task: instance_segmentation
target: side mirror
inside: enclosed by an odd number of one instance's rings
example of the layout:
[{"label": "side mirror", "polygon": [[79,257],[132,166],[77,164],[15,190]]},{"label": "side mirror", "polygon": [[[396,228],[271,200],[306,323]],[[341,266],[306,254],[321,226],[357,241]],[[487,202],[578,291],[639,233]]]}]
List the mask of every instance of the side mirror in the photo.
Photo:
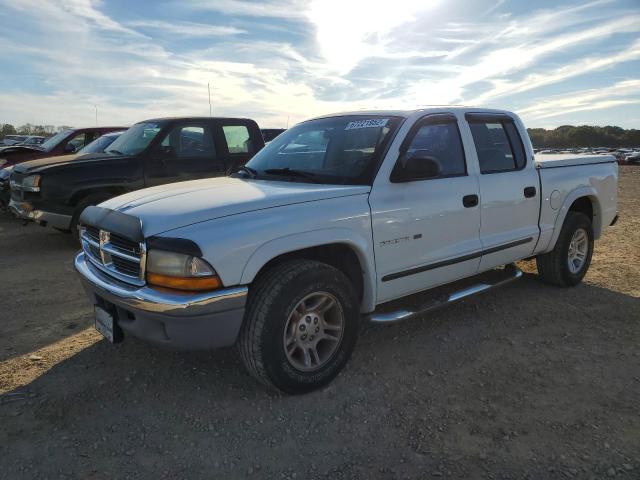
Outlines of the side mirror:
[{"label": "side mirror", "polygon": [[71,143],[67,143],[64,148],[64,152],[67,153],[75,153],[77,150],[77,146]]},{"label": "side mirror", "polygon": [[157,152],[161,158],[169,158],[174,157],[176,156],[176,152],[174,147],[169,145],[161,145],[156,148]]},{"label": "side mirror", "polygon": [[391,181],[397,183],[407,182],[438,177],[441,173],[441,168],[440,164],[436,158],[430,155],[428,151],[424,150],[417,150],[409,156],[403,156],[396,165],[391,176]]}]

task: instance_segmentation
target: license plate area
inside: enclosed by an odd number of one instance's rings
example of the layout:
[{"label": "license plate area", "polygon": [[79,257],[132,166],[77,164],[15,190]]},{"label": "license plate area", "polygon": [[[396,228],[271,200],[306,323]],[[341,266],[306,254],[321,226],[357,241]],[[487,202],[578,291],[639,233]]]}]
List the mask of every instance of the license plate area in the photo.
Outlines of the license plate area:
[{"label": "license plate area", "polygon": [[109,310],[95,304],[94,309],[95,329],[107,339],[111,343],[117,343],[123,340],[123,336],[122,331],[117,324],[117,317],[115,314],[115,309]]}]

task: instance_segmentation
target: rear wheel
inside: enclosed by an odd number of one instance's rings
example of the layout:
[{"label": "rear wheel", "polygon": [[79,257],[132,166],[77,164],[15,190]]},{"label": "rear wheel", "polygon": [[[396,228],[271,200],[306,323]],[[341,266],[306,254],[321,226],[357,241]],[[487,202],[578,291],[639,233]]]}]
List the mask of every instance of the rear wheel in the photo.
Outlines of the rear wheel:
[{"label": "rear wheel", "polygon": [[239,337],[238,346],[243,362],[250,373],[261,382],[287,393],[296,394],[309,392],[329,383],[342,369],[348,360],[354,348],[358,332],[360,315],[358,298],[351,283],[342,272],[331,266],[316,261],[296,260],[275,267],[257,280],[251,289],[243,326]]},{"label": "rear wheel", "polygon": [[591,221],[585,214],[577,212],[569,212],[566,217],[554,249],[550,252],[536,257],[538,272],[542,280],[546,283],[565,287],[577,285],[585,276],[590,265],[593,251],[593,240],[594,236]]}]

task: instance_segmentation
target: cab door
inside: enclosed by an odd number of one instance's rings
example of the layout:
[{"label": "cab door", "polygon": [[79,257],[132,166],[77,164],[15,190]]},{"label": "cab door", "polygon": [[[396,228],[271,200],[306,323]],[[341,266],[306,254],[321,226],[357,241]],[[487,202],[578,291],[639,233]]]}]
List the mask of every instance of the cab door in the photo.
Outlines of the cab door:
[{"label": "cab door", "polygon": [[539,235],[538,218],[540,206],[540,197],[538,173],[533,166],[533,158],[527,158],[526,150],[514,118],[507,115],[468,113],[466,116],[472,136],[480,171],[479,180],[481,203],[481,227],[480,232],[483,254],[479,270],[485,270],[528,257],[532,254]]},{"label": "cab door", "polygon": [[457,117],[447,114],[435,114],[424,117],[415,124],[400,147],[394,170],[403,168],[403,164],[411,157],[436,160],[441,172],[429,178],[409,178],[399,181],[381,171],[377,177],[370,195],[374,246],[378,285],[378,304],[387,301],[475,274],[478,269],[481,255],[480,230],[479,185],[475,166],[468,164]]},{"label": "cab door", "polygon": [[162,140],[148,151],[145,161],[145,182],[147,186],[151,186],[189,180],[225,175],[225,162],[218,154],[214,139],[214,132],[211,124],[204,122],[179,122],[169,129]]}]

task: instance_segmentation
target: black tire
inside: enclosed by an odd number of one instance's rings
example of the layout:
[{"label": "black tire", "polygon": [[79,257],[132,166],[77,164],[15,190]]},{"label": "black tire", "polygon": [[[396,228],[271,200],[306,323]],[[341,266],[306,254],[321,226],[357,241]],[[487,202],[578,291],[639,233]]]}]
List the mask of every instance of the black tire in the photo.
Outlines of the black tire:
[{"label": "black tire", "polygon": [[[590,265],[593,251],[594,236],[591,221],[585,214],[577,212],[569,212],[567,215],[556,243],[554,250],[545,254],[539,255],[536,258],[537,267],[539,276],[543,282],[562,287],[567,287],[574,286],[581,282],[587,272]],[[577,272],[571,272],[568,263],[569,247],[575,232],[581,228],[587,233],[588,241],[588,248],[586,257],[582,266]]]},{"label": "black tire", "polygon": [[112,197],[107,195],[101,194],[97,194],[95,195],[90,195],[82,199],[77,205],[75,209],[71,220],[70,227],[69,231],[78,242],[79,238],[78,225],[79,219],[83,211],[88,207],[98,205]]},{"label": "black tire", "polygon": [[[320,262],[307,260],[294,260],[279,265],[259,277],[250,289],[247,307],[237,346],[244,364],[253,377],[264,384],[290,394],[303,394],[317,389],[327,384],[336,377],[345,365],[353,352],[359,331],[360,313],[358,297],[352,284],[342,272],[331,266]],[[316,292],[327,292],[336,299],[343,314],[342,337],[334,353],[315,371],[307,372],[296,369],[287,357],[283,339],[288,318],[295,307],[304,299]]]}]

